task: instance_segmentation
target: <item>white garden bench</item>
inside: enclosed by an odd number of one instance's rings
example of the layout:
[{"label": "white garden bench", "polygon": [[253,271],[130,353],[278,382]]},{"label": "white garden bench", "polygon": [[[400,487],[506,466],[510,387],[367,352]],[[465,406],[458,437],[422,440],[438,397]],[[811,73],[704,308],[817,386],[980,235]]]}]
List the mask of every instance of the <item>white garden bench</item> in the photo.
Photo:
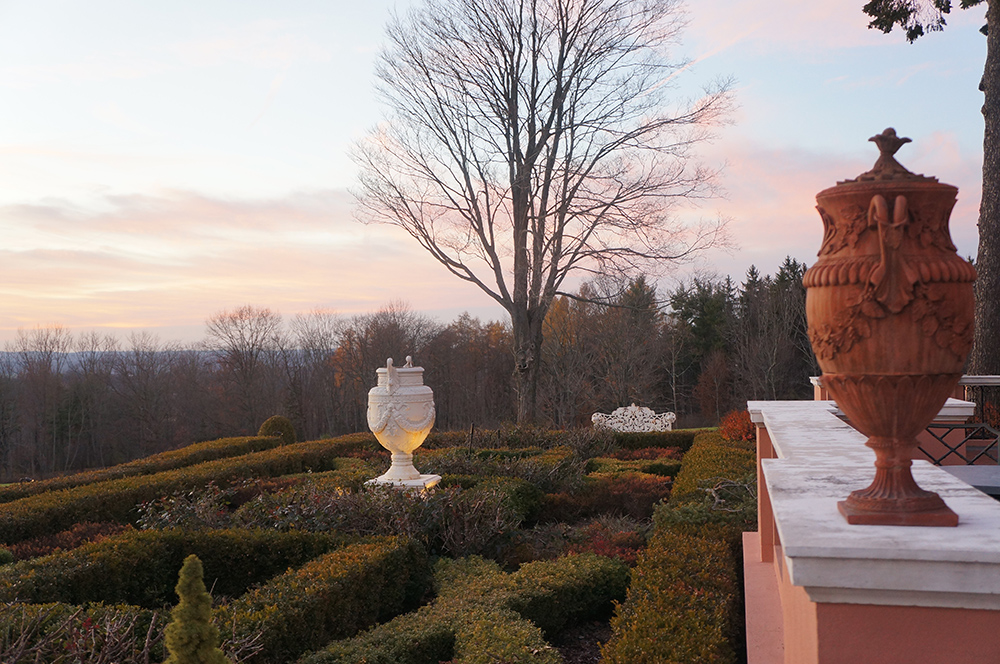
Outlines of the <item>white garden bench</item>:
[{"label": "white garden bench", "polygon": [[615,410],[611,414],[597,413],[592,414],[593,426],[609,429],[618,432],[645,432],[670,431],[676,419],[675,413],[669,412],[657,414],[650,408],[636,406],[634,403],[627,407],[621,407]]}]

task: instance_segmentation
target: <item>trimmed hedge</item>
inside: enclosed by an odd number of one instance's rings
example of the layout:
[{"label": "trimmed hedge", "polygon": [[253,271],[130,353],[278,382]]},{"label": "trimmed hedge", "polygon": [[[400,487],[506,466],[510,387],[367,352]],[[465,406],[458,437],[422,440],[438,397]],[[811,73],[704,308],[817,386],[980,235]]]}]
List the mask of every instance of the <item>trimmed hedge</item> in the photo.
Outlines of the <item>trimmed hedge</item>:
[{"label": "trimmed hedge", "polygon": [[[670,502],[657,505],[654,516],[654,533],[632,572],[632,581],[626,601],[617,607],[612,623],[613,636],[602,648],[602,664],[733,664],[745,657],[742,583],[741,531],[754,529],[756,516],[752,485],[755,469],[755,456],[746,443],[727,441],[716,433],[700,434],[682,460],[682,469],[674,483]],[[698,492],[699,483],[716,479],[730,481],[726,490],[717,485],[715,498]],[[716,499],[725,500],[725,509],[717,509]]]},{"label": "trimmed hedge", "polygon": [[322,651],[302,657],[299,664],[391,664],[436,664],[442,661],[453,661],[457,664],[533,663],[556,664],[562,659],[546,642],[543,632],[556,633],[570,623],[595,617],[624,595],[628,577],[627,568],[620,562],[590,554],[563,557],[557,560],[525,564],[517,573],[505,575],[495,563],[476,557],[454,560],[440,559],[434,576],[439,598],[434,603],[353,638],[332,644]]},{"label": "trimmed hedge", "polygon": [[692,445],[697,436],[704,433],[714,432],[715,428],[703,428],[699,429],[682,429],[660,432],[627,433],[623,432],[611,432],[613,443],[623,449],[640,449],[650,447],[668,448],[673,447],[679,448],[682,452],[686,452]]},{"label": "trimmed hedge", "polygon": [[422,548],[411,540],[395,537],[384,537],[349,546],[325,555],[278,577],[219,609],[215,617],[221,633],[243,635],[261,632],[263,651],[252,661],[281,664],[292,661],[308,649],[321,648],[333,640],[352,636],[360,630],[414,608],[427,590],[430,574],[428,560]]},{"label": "trimmed hedge", "polygon": [[738,480],[755,472],[756,466],[756,454],[743,443],[726,441],[719,433],[699,434],[690,450],[683,457],[681,469],[674,481],[671,496],[671,502],[676,503],[684,497],[697,492],[699,488],[699,482],[716,478],[723,479]]},{"label": "trimmed hedge", "polygon": [[442,475],[491,476],[519,478],[535,485],[543,491],[564,491],[579,488],[583,480],[585,462],[576,457],[569,447],[562,446],[550,449],[528,448],[515,450],[493,449],[470,450],[457,447],[422,451],[418,450],[415,456],[415,464],[422,472]]},{"label": "trimmed hedge", "polygon": [[28,497],[0,505],[0,540],[7,544],[62,531],[81,521],[106,521],[133,524],[137,516],[136,505],[179,491],[204,486],[211,482],[224,487],[243,479],[315,471],[335,470],[352,460],[342,459],[345,445],[319,441],[280,447],[239,457],[216,460],[178,469],[147,475],[103,481]]},{"label": "trimmed hedge", "polygon": [[611,621],[613,636],[602,648],[602,664],[735,664],[738,660],[732,644],[732,624],[739,619],[739,580],[726,543],[663,531],[655,534],[633,571],[627,598]]},{"label": "trimmed hedge", "polygon": [[623,460],[605,457],[597,457],[588,461],[586,468],[587,474],[600,473],[621,473],[634,472],[670,477],[675,477],[681,469],[681,461],[667,458],[659,459]]},{"label": "trimmed hedge", "polygon": [[545,495],[538,521],[545,523],[564,521],[574,521],[602,514],[628,516],[638,519],[648,519],[651,515],[655,504],[671,495],[671,479],[656,475],[633,472],[617,473],[594,473],[586,476],[581,490],[573,492],[550,493]]},{"label": "trimmed hedge", "polygon": [[74,604],[93,602],[123,603],[155,609],[177,602],[174,590],[178,572],[186,556],[193,553],[203,561],[205,582],[215,596],[238,597],[249,587],[348,543],[347,537],[331,534],[250,530],[170,530],[130,531],[68,551],[0,567],[0,601],[18,601],[36,603],[60,602]]},{"label": "trimmed hedge", "polygon": [[295,427],[287,417],[276,415],[269,418],[263,422],[258,431],[258,436],[278,436],[282,444],[293,444],[297,441]]},{"label": "trimmed hedge", "polygon": [[45,480],[0,486],[0,504],[44,492],[70,488],[87,484],[126,477],[151,474],[171,470],[218,459],[240,456],[277,447],[281,443],[272,436],[265,437],[264,436],[227,438],[195,444],[107,468],[77,473]]}]

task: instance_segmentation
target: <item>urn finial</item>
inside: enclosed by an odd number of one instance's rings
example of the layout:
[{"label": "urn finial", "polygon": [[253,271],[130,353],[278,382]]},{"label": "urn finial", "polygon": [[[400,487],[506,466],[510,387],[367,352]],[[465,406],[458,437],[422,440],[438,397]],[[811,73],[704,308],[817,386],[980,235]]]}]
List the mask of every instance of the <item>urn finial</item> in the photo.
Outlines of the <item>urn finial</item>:
[{"label": "urn finial", "polygon": [[913,173],[900,164],[894,157],[895,153],[906,143],[913,142],[909,137],[899,137],[894,128],[890,127],[878,134],[867,139],[875,143],[879,150],[880,154],[872,169],[854,178],[838,182],[839,185],[863,182],[910,180],[915,181],[938,182],[936,178]]}]

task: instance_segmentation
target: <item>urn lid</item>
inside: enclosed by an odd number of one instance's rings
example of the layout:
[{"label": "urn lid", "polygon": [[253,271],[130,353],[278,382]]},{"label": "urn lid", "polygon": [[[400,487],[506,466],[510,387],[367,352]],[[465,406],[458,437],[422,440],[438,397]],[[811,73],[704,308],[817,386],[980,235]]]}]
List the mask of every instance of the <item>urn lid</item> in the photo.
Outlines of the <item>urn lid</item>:
[{"label": "urn lid", "polygon": [[394,366],[392,358],[387,358],[386,363],[386,367],[376,369],[378,381],[377,387],[387,387],[390,394],[398,387],[423,386],[422,375],[424,371],[423,367],[414,367],[412,363],[412,356],[406,356],[406,365],[398,368]]},{"label": "urn lid", "polygon": [[890,127],[885,129],[882,133],[867,139],[876,144],[879,150],[880,154],[872,169],[861,174],[855,178],[837,182],[837,186],[849,185],[860,183],[883,182],[898,184],[917,182],[938,183],[937,178],[913,173],[900,164],[893,156],[905,143],[912,142],[910,138],[897,136],[895,129]]}]

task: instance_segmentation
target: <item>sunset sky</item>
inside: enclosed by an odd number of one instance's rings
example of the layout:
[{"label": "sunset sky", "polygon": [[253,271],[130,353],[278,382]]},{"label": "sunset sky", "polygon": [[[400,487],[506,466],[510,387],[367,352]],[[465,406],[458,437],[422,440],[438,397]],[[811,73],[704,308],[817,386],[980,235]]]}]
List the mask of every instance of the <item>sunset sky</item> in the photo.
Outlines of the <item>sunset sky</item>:
[{"label": "sunset sky", "polygon": [[[247,303],[274,308],[287,316],[321,307],[349,314],[371,311],[396,298],[445,322],[466,309],[482,318],[502,319],[505,313],[475,288],[453,279],[399,229],[357,223],[351,194],[356,175],[347,150],[382,118],[373,90],[372,68],[391,10],[403,11],[416,2],[375,0],[165,2],[0,0],[0,343],[22,328],[59,323],[75,330],[150,330],[169,340],[197,341],[206,317]],[[737,111],[715,141],[699,151],[706,164],[722,166],[725,197],[684,213],[690,218],[728,216],[734,250],[713,252],[659,281],[664,291],[699,270],[742,278],[749,264],[772,274],[786,254],[811,264],[822,239],[814,193],[870,168],[878,153],[866,139],[890,125],[914,140],[896,155],[906,167],[960,187],[959,201],[950,225],[961,255],[975,255],[982,152],[981,78],[986,46],[980,33],[986,6],[953,13],[946,30],[907,44],[901,35],[868,31],[861,0],[700,0],[688,6],[689,24],[676,56],[693,62],[683,74],[679,94],[690,94],[720,75],[735,78]]]}]

